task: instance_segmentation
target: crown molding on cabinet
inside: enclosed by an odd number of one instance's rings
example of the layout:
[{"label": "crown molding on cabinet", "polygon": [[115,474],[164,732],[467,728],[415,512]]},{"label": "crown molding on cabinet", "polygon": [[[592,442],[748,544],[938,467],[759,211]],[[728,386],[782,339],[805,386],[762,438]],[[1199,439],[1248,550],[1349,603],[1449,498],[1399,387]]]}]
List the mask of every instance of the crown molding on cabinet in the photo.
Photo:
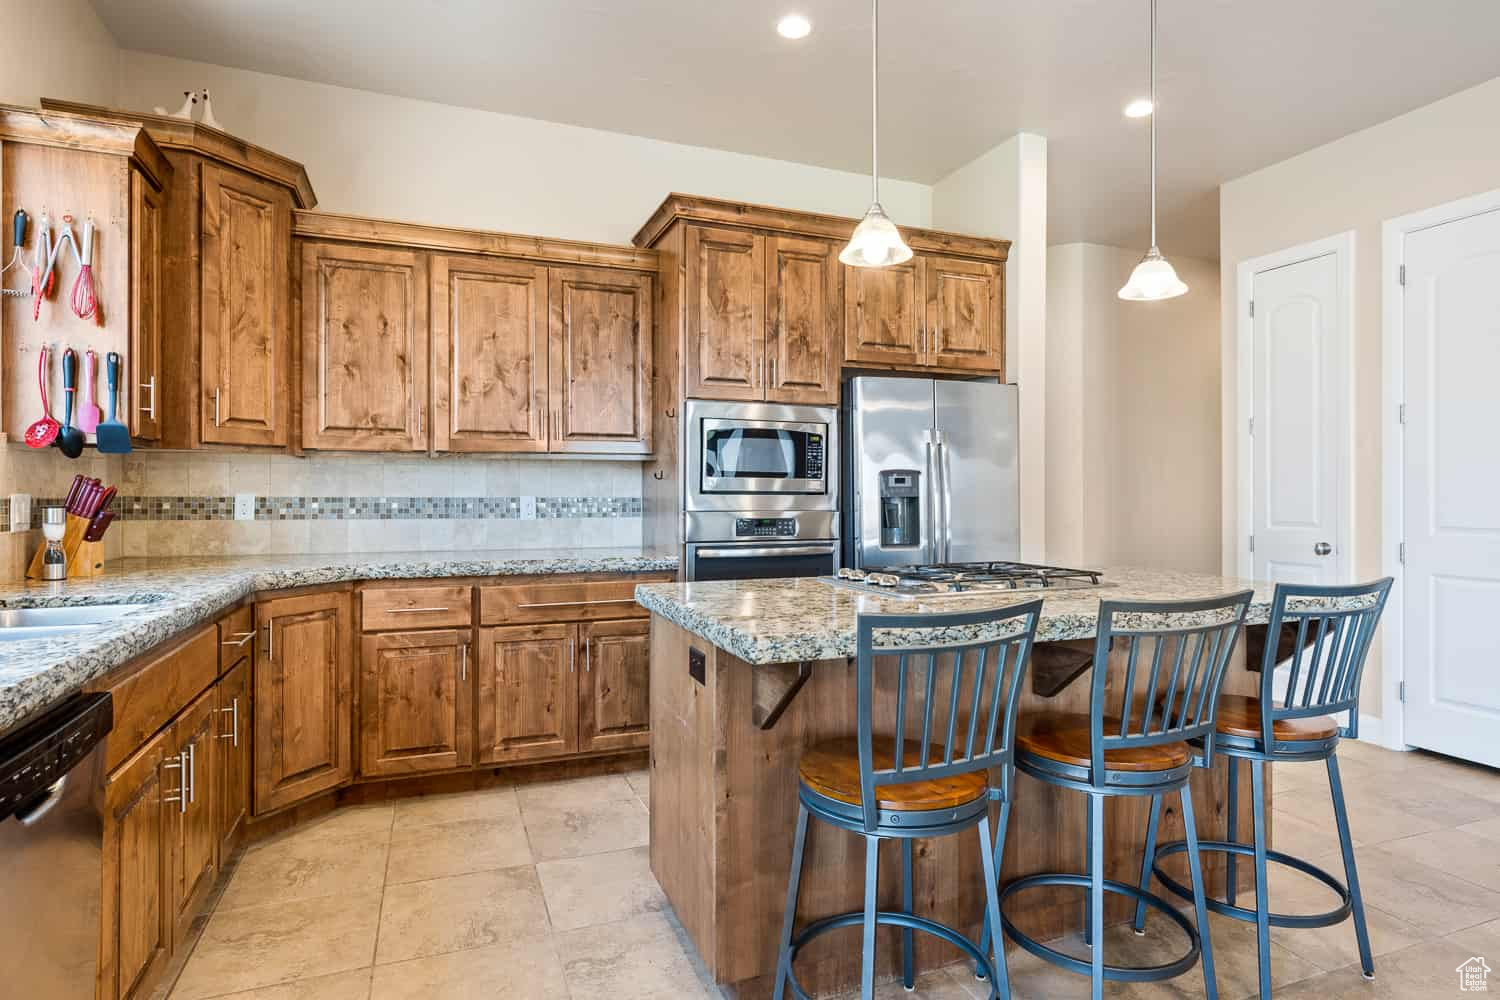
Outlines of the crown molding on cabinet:
[{"label": "crown molding on cabinet", "polygon": [[173,173],[173,167],[141,124],[109,120],[67,112],[51,112],[0,104],[0,140],[11,141],[89,152],[129,157],[157,190],[161,189]]}]

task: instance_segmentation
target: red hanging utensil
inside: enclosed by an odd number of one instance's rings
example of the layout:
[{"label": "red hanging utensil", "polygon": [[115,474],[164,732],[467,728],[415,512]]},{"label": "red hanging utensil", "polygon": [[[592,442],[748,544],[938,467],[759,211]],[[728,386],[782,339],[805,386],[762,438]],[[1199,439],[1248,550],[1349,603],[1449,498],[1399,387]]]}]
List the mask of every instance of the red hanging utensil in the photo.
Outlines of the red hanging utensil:
[{"label": "red hanging utensil", "polygon": [[25,432],[24,441],[31,448],[44,448],[50,446],[58,436],[61,425],[51,417],[47,389],[48,361],[48,347],[42,346],[40,350],[38,369],[38,384],[44,413],[43,417],[31,424]]}]

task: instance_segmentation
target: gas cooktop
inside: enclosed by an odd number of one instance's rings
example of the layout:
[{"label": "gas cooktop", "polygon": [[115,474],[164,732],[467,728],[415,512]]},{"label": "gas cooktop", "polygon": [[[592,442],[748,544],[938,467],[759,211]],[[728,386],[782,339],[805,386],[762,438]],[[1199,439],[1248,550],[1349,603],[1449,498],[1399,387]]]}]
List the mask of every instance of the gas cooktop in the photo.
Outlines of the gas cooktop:
[{"label": "gas cooktop", "polygon": [[970,596],[998,592],[1089,588],[1101,585],[1102,573],[1096,570],[1077,569],[1013,562],[976,562],[892,567],[878,570],[839,569],[837,577],[826,578],[832,584],[867,593],[898,597],[923,598],[950,596]]}]

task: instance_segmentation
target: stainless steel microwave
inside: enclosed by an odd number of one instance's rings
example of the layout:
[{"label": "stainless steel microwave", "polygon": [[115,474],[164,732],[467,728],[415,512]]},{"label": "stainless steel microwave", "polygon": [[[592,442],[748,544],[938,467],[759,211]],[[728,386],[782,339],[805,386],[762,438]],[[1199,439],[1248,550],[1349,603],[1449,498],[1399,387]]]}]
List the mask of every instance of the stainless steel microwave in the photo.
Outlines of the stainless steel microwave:
[{"label": "stainless steel microwave", "polygon": [[778,404],[688,400],[684,408],[686,504],[687,510],[733,510],[765,507],[764,498],[776,498],[775,506],[789,509],[836,510],[839,474],[838,417],[836,408]]}]

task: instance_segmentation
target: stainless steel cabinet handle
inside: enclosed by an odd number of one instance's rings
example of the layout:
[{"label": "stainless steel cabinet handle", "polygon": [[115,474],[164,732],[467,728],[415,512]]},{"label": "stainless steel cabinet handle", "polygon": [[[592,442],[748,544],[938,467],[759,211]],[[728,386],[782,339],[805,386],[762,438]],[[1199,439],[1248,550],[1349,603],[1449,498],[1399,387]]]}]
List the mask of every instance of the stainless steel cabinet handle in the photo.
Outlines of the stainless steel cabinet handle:
[{"label": "stainless steel cabinet handle", "polygon": [[220,644],[226,647],[242,648],[253,639],[255,632],[253,630],[246,632],[233,633],[235,641],[225,641]]},{"label": "stainless steel cabinet handle", "polygon": [[179,812],[185,814],[187,809],[188,800],[187,787],[187,768],[185,760],[185,750],[177,754],[174,760],[164,760],[161,766],[166,769],[176,769],[179,773],[179,787],[177,796],[163,796],[162,802],[173,802],[179,804]]},{"label": "stainless steel cabinet handle", "polygon": [[469,652],[469,643],[463,643],[460,648],[461,655],[460,666],[460,681],[467,681],[467,672]]},{"label": "stainless steel cabinet handle", "polygon": [[1320,541],[1314,545],[1313,549],[1315,554],[1321,556],[1329,555],[1333,551],[1331,543]]},{"label": "stainless steel cabinet handle", "polygon": [[238,699],[236,696],[231,703],[231,707],[220,709],[220,713],[227,713],[231,714],[231,734],[219,734],[218,739],[231,739],[233,747],[238,747]]},{"label": "stainless steel cabinet handle", "polygon": [[264,653],[266,661],[269,662],[274,659],[274,648],[272,623],[269,619],[265,624],[266,640]]},{"label": "stainless steel cabinet handle", "polygon": [[769,372],[769,380],[768,385],[773,387],[777,385],[776,378],[776,361],[775,357],[768,358]]},{"label": "stainless steel cabinet handle", "polygon": [[139,408],[141,412],[147,413],[150,420],[156,421],[156,376],[152,375],[147,383],[141,383],[139,387],[143,390],[149,391],[151,395],[149,406],[142,404]]},{"label": "stainless steel cabinet handle", "polygon": [[221,425],[221,420],[220,416],[221,408],[221,388],[216,386],[214,393],[214,425],[217,427]]},{"label": "stainless steel cabinet handle", "polygon": [[561,607],[570,607],[596,605],[631,604],[635,603],[633,596],[632,598],[555,602],[533,603],[521,603],[516,606],[520,609],[531,609]]},{"label": "stainless steel cabinet handle", "polygon": [[451,609],[445,606],[441,607],[434,606],[430,607],[422,607],[390,609],[385,613],[390,614],[406,614],[429,613],[440,613],[449,611]]},{"label": "stainless steel cabinet handle", "polygon": [[573,674],[575,669],[576,649],[576,642],[570,640],[569,645],[569,672]]},{"label": "stainless steel cabinet handle", "polygon": [[585,644],[585,672],[587,673],[591,672],[591,652],[593,643],[591,641]]},{"label": "stainless steel cabinet handle", "polygon": [[787,555],[830,555],[836,550],[830,545],[799,546],[738,548],[699,548],[696,553],[699,558],[748,558]]},{"label": "stainless steel cabinet handle", "polygon": [[187,785],[189,802],[196,804],[196,743],[190,743],[185,751],[188,761],[188,774]]}]

